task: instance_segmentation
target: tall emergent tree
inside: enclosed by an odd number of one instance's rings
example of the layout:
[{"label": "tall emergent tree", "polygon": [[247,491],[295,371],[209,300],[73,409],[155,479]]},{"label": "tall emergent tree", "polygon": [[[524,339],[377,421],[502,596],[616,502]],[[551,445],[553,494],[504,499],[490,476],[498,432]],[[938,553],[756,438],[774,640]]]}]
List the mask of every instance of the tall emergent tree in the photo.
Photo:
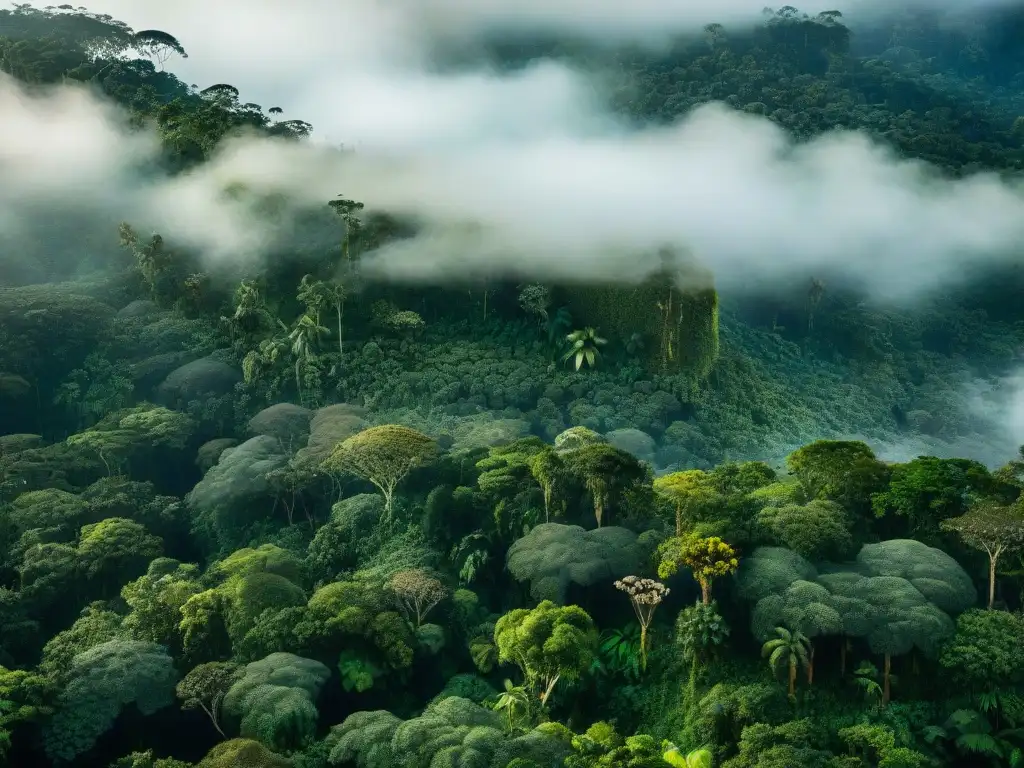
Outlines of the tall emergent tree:
[{"label": "tall emergent tree", "polygon": [[658,575],[662,578],[668,578],[676,573],[681,566],[689,567],[701,588],[702,602],[706,605],[710,604],[712,582],[715,578],[735,572],[739,564],[736,552],[730,545],[718,537],[703,538],[692,535],[682,538],[671,538],[662,543],[658,549],[659,562]]},{"label": "tall emergent tree", "polygon": [[399,425],[382,425],[364,430],[338,444],[321,466],[330,473],[349,473],[369,481],[381,491],[385,500],[384,518],[390,518],[395,490],[412,469],[429,464],[437,456],[438,446],[433,439],[413,429]]},{"label": "tall emergent tree", "polygon": [[992,609],[994,603],[996,570],[998,561],[1002,554],[1024,548],[1024,513],[1018,504],[1004,506],[991,502],[984,502],[975,506],[962,516],[943,521],[941,528],[956,532],[969,545],[986,552],[990,560],[989,571],[988,609]]},{"label": "tall emergent tree", "polygon": [[495,626],[494,640],[499,652],[499,661],[514,663],[520,668],[529,685],[539,689],[541,703],[544,707],[560,679],[575,680],[590,668],[596,654],[599,636],[592,618],[579,606],[560,607],[546,599],[533,609],[516,609],[500,618]]},{"label": "tall emergent tree", "polygon": [[640,650],[642,667],[646,670],[647,662],[646,643],[648,629],[653,619],[654,613],[657,607],[671,591],[663,584],[655,580],[630,575],[614,583],[616,588],[624,592],[629,596],[641,627]]}]

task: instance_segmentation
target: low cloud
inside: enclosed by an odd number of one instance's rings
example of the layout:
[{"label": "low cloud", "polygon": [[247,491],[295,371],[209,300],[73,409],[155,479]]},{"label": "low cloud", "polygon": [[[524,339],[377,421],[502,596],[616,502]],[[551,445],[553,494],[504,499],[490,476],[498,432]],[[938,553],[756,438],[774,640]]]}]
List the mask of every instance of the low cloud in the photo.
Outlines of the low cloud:
[{"label": "low cloud", "polygon": [[[27,99],[7,81],[0,82],[4,148],[0,148],[0,197],[51,215],[72,209],[95,211],[161,232],[220,261],[254,258],[279,245],[279,232],[223,190],[239,182],[256,191],[287,194],[299,205],[321,205],[339,193],[420,221],[423,235],[370,256],[369,270],[384,279],[445,282],[455,277],[510,276],[526,279],[640,279],[661,264],[656,252],[666,245],[692,254],[712,270],[718,284],[804,280],[808,274],[839,274],[884,298],[897,299],[961,281],[975,269],[1010,257],[1024,235],[1024,200],[1019,189],[987,174],[949,182],[921,163],[904,161],[859,133],[834,133],[799,145],[768,120],[712,104],[697,110],[674,126],[636,130],[603,111],[591,76],[549,60],[512,74],[479,69],[444,74],[429,66],[430,31],[446,26],[458,35],[525,24],[553,27],[577,19],[563,6],[530,2],[515,4],[455,0],[331,3],[314,0],[286,11],[276,2],[202,4],[184,0],[172,5],[108,2],[102,7],[138,27],[162,27],[179,37],[191,56],[180,65],[186,81],[231,82],[267,106],[282,104],[288,117],[305,117],[336,142],[356,147],[355,153],[339,152],[323,141],[297,145],[249,138],[231,142],[211,163],[178,178],[155,178],[140,171],[155,157],[154,137],[128,133],[117,113],[80,90],[62,87],[39,99]],[[752,11],[761,3],[644,1],[630,5],[629,23],[621,3],[587,2],[593,16],[613,27],[673,30]],[[0,222],[0,236],[13,234],[14,221]]]}]

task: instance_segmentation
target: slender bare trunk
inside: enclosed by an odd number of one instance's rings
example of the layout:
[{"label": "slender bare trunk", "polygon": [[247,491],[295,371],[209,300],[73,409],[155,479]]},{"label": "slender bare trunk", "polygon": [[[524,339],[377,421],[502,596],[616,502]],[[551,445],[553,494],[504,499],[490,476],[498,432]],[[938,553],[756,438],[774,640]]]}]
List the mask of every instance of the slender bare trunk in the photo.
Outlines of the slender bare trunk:
[{"label": "slender bare trunk", "polygon": [[560,675],[556,675],[547,685],[544,692],[541,697],[542,706],[546,706],[548,700],[556,684],[560,678]]},{"label": "slender bare trunk", "polygon": [[809,656],[807,670],[807,682],[809,687],[813,684],[814,670],[814,661],[815,649],[812,643],[809,649]]},{"label": "slender bare trunk", "polygon": [[795,695],[795,688],[797,676],[797,664],[795,659],[791,659],[789,665],[789,687],[788,691],[790,697]]},{"label": "slender bare trunk", "polygon": [[882,704],[883,707],[888,705],[891,697],[891,682],[890,678],[891,668],[891,654],[886,653],[884,657],[884,674]]},{"label": "slender bare trunk", "polygon": [[988,609],[992,610],[994,605],[995,591],[996,569],[998,559],[1001,553],[1001,549],[997,549],[990,554],[989,582],[988,599]]},{"label": "slender bare trunk", "polygon": [[218,732],[224,738],[226,738],[226,735],[219,725],[216,718],[211,709],[206,707],[207,706],[200,701],[200,706],[207,715]]},{"label": "slender bare trunk", "polygon": [[340,301],[336,306],[337,328],[338,332],[339,350],[339,355],[343,356],[342,315],[343,302]]},{"label": "slender bare trunk", "polygon": [[709,605],[711,596],[711,583],[707,578],[701,577],[699,581],[701,587],[702,601],[704,605]]}]

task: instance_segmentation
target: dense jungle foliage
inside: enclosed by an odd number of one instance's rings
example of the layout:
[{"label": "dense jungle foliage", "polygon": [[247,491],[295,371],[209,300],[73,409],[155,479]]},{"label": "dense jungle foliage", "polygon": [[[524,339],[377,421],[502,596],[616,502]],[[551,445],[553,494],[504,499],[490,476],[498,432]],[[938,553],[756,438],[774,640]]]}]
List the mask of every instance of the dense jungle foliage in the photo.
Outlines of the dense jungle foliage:
[{"label": "dense jungle foliage", "polygon": [[[928,766],[1024,766],[1024,458],[985,452],[988,427],[965,406],[962,383],[1006,376],[1024,342],[1017,271],[983,275],[965,289],[898,312],[817,278],[780,297],[680,291],[669,271],[641,286],[502,284],[416,288],[377,284],[360,276],[360,259],[408,225],[341,196],[309,214],[298,237],[254,273],[213,274],[169,232],[147,237],[127,222],[62,258],[75,222],[54,222],[53,240],[0,260],[0,752],[7,765],[115,768],[709,768],[924,768]],[[955,175],[982,168],[1013,174],[1024,161],[1024,15],[1019,11],[951,22],[920,12],[852,31],[836,11],[809,17],[787,6],[747,33],[714,25],[662,52],[592,49],[578,41],[494,40],[472,55],[513,68],[539,56],[565,57],[607,74],[609,102],[639,121],[669,121],[712,99],[770,118],[803,138],[837,127],[862,129]],[[0,10],[0,68],[30,89],[67,82],[89,83],[162,139],[164,171],[179,174],[208,160],[224,139],[243,128],[302,142],[314,127],[248,102],[229,83],[196,90],[162,67],[187,52],[175,37],[72,8]],[[894,461],[876,446],[926,445]]]}]

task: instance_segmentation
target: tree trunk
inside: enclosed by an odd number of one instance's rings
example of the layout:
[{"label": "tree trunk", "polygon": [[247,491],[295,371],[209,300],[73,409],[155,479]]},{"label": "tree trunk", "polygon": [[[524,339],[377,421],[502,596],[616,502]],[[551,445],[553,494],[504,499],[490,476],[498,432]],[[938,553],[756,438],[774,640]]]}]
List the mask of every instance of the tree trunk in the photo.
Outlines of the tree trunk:
[{"label": "tree trunk", "polygon": [[711,583],[707,578],[701,577],[699,581],[701,587],[702,601],[704,605],[709,605],[711,596]]},{"label": "tree trunk", "polygon": [[342,315],[342,304],[340,301],[336,306],[337,325],[339,345],[339,355],[343,356]]},{"label": "tree trunk", "polygon": [[640,649],[641,653],[642,669],[646,672],[647,664],[646,642],[647,634],[647,630],[648,628],[646,624],[641,623],[641,645]]},{"label": "tree trunk", "polygon": [[604,513],[604,504],[602,499],[599,494],[594,494],[594,510],[597,527],[601,529]]},{"label": "tree trunk", "polygon": [[797,676],[797,664],[795,659],[791,659],[789,665],[789,696],[795,696],[795,688]]},{"label": "tree trunk", "polygon": [[998,553],[990,556],[988,602],[988,609],[992,610],[994,605],[995,591],[996,568],[998,557]]},{"label": "tree trunk", "polygon": [[208,716],[217,731],[223,738],[227,738],[226,735],[219,725],[211,707],[209,709],[204,703],[200,702],[200,706]]},{"label": "tree trunk", "polygon": [[882,704],[883,707],[888,705],[891,697],[891,685],[890,681],[891,663],[891,654],[886,653],[884,657],[884,674]]},{"label": "tree trunk", "polygon": [[842,638],[841,645],[841,668],[840,666],[841,677],[845,676],[847,657],[847,643],[846,638]]},{"label": "tree trunk", "polygon": [[541,702],[542,706],[546,706],[548,699],[553,691],[554,688],[560,677],[560,675],[557,675],[553,678],[552,678],[546,687],[544,692],[541,697]]},{"label": "tree trunk", "polygon": [[301,358],[297,358],[295,364],[295,376],[299,399],[301,404],[302,395],[302,391],[300,371]]},{"label": "tree trunk", "polygon": [[675,524],[675,534],[677,538],[682,538],[683,534],[682,515],[682,504],[680,503],[676,505]]},{"label": "tree trunk", "polygon": [[807,682],[809,687],[813,684],[814,668],[814,659],[815,649],[812,643],[810,644],[809,651],[809,657],[807,669]]}]

